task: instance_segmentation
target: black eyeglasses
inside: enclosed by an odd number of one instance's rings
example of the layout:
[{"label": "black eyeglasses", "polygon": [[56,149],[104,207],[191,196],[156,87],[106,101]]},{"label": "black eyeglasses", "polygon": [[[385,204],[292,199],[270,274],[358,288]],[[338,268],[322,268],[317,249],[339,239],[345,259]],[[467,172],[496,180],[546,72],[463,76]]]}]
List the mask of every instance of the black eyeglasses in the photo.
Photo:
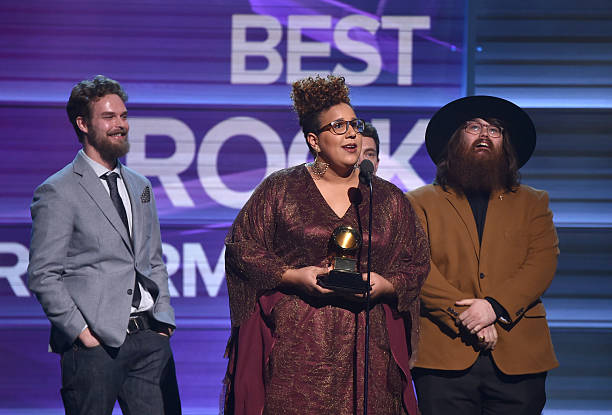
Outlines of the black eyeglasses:
[{"label": "black eyeglasses", "polygon": [[478,122],[472,121],[466,122],[465,131],[468,133],[475,135],[479,135],[484,128],[487,133],[489,137],[494,138],[501,137],[503,129],[500,127],[493,125],[484,125]]},{"label": "black eyeglasses", "polygon": [[365,121],[360,119],[349,120],[351,121],[337,120],[333,121],[330,123],[325,125],[315,132],[318,134],[328,129],[331,129],[332,133],[338,135],[345,134],[348,130],[348,126],[351,125],[356,132],[361,133],[364,131],[365,125]]}]

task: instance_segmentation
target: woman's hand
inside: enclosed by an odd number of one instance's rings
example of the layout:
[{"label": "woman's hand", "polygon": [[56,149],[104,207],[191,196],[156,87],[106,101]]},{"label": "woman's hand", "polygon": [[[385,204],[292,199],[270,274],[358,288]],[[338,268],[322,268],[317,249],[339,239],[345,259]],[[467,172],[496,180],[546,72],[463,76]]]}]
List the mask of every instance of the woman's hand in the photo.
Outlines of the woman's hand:
[{"label": "woman's hand", "polygon": [[[395,287],[381,275],[374,272],[370,272],[370,287],[373,287],[370,291],[370,301],[378,301],[382,303],[391,303],[395,298]],[[366,294],[346,294],[340,293],[341,296],[349,300],[358,301],[364,301],[366,297]],[[361,276],[365,282],[368,280],[368,274],[364,272]]]},{"label": "woman's hand", "polygon": [[[391,302],[395,298],[395,290],[392,284],[382,276],[374,272],[370,272],[370,282],[371,286],[370,297],[370,301]],[[352,300],[361,301],[365,300],[366,294],[345,294],[344,297]],[[364,281],[367,281],[367,273],[363,273],[362,277]]]},{"label": "woman's hand", "polygon": [[[380,275],[374,272],[370,272],[370,281],[371,287],[370,296],[371,300],[379,300],[382,302],[387,302],[391,300],[395,297],[395,290],[394,286],[390,282]],[[362,274],[364,280],[367,280],[367,272]]]},{"label": "woman's hand", "polygon": [[317,284],[317,276],[327,274],[329,270],[325,267],[308,266],[303,268],[291,269],[286,270],[282,276],[281,287],[284,288],[291,288],[296,289],[310,295],[317,296],[321,296],[333,293],[331,290],[324,288]]}]

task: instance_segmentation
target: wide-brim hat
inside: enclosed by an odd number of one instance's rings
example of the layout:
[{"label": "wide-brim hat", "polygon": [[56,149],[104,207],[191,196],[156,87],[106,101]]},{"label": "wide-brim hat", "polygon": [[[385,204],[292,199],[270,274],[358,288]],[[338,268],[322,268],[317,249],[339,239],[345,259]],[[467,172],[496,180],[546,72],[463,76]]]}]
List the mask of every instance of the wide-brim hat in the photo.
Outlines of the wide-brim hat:
[{"label": "wide-brim hat", "polygon": [[517,156],[518,168],[522,167],[530,158],[535,148],[536,142],[536,133],[534,124],[528,114],[512,102],[494,96],[468,96],[451,102],[438,110],[431,119],[428,124],[425,138],[427,150],[431,158],[436,164],[440,161],[448,142],[455,131],[465,122],[475,118],[495,118],[503,121],[504,127],[508,132]]}]

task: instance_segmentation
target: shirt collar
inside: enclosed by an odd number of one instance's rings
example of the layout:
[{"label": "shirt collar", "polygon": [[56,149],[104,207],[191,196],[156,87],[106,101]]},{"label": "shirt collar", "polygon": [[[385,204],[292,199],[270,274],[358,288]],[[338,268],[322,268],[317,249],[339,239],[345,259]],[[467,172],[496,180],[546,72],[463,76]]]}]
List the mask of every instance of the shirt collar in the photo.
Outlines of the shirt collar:
[{"label": "shirt collar", "polygon": [[121,174],[120,162],[118,160],[114,170],[109,170],[104,166],[90,158],[84,151],[83,149],[79,150],[81,154],[92,168],[97,176],[101,177],[111,172],[115,172],[119,174],[120,178],[122,177]]}]

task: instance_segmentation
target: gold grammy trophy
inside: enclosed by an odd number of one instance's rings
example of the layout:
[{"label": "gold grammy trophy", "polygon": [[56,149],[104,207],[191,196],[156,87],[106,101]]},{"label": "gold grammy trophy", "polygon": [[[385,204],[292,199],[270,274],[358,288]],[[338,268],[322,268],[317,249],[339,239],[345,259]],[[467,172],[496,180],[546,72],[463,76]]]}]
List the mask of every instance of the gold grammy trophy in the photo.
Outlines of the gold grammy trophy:
[{"label": "gold grammy trophy", "polygon": [[349,226],[341,225],[334,230],[330,238],[328,246],[328,256],[330,264],[333,269],[326,275],[319,276],[318,280],[318,284],[325,288],[337,291],[341,291],[351,293],[363,293],[367,292],[369,288],[366,281],[363,280],[361,273],[357,271],[357,258],[362,242],[361,234],[355,229]]}]

